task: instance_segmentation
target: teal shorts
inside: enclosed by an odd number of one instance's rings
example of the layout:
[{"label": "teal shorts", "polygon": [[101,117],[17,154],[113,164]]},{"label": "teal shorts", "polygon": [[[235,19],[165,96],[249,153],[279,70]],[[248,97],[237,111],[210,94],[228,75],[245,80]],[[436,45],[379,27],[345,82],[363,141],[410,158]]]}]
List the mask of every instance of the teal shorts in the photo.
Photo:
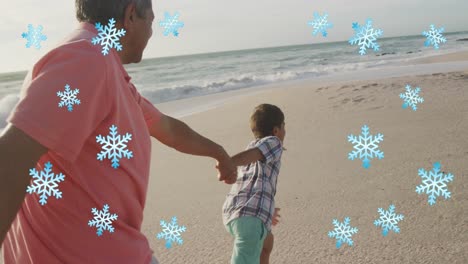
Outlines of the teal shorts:
[{"label": "teal shorts", "polygon": [[258,218],[250,216],[246,216],[237,218],[229,222],[226,228],[230,234],[234,237],[234,246],[231,260],[231,264],[259,264],[264,241],[268,233],[266,228],[262,221]]}]

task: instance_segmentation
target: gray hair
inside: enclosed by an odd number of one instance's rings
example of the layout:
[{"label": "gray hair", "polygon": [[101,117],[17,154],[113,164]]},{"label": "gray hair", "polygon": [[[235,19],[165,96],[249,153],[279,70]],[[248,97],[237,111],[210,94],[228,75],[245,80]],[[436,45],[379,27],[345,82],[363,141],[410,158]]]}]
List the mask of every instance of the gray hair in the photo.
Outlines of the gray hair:
[{"label": "gray hair", "polygon": [[138,16],[144,18],[146,9],[151,8],[152,6],[152,0],[75,0],[76,12],[76,17],[79,22],[88,22],[92,23],[99,22],[103,24],[107,24],[109,19],[113,18],[117,21],[122,21],[124,17],[124,13],[129,4],[135,3],[136,7],[136,11]]}]

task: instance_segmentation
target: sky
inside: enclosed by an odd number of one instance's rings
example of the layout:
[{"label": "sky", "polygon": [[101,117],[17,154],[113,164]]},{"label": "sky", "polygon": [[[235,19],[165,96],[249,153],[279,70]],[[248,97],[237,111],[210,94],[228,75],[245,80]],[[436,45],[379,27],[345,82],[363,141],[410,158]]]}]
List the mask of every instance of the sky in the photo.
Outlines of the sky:
[{"label": "sky", "polygon": [[[433,23],[437,27],[444,27],[447,32],[468,31],[468,0],[326,0],[321,1],[303,0],[153,0],[153,9],[156,17],[153,26],[153,36],[149,42],[144,54],[144,58],[149,58],[245,49],[342,41],[348,40],[353,35],[352,22],[363,24],[367,18],[372,18],[374,27],[384,30],[384,37],[390,37],[421,34]],[[10,72],[30,69],[36,61],[50,50],[73,30],[77,24],[75,16],[74,0],[0,0],[2,11],[0,18],[0,72]],[[28,24],[44,26],[43,32],[47,37],[40,50],[25,47],[26,41],[20,35],[27,30]],[[180,19],[185,25],[179,32],[179,36],[163,36],[159,21],[164,20],[164,12],[168,12],[172,15],[176,11],[180,13]],[[313,19],[313,12],[328,13],[330,22],[335,26],[328,31],[328,37],[312,36],[312,27],[306,24]]]}]

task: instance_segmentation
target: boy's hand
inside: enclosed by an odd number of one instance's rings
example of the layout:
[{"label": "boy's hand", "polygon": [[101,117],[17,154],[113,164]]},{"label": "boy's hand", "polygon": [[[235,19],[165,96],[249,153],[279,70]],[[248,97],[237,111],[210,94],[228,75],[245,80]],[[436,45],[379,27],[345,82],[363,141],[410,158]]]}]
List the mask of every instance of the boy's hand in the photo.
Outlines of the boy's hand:
[{"label": "boy's hand", "polygon": [[275,226],[279,223],[279,218],[281,217],[279,213],[280,209],[281,208],[275,208],[275,210],[272,221],[272,225]]}]

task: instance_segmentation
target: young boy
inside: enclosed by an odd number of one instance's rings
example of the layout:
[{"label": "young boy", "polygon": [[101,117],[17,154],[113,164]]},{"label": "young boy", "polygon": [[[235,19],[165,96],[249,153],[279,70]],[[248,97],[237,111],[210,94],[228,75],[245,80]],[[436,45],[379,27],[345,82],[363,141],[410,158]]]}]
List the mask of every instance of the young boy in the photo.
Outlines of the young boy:
[{"label": "young boy", "polygon": [[[275,209],[274,197],[276,193],[277,178],[280,170],[285,132],[284,114],[278,107],[268,104],[263,104],[256,107],[250,121],[250,125],[255,138],[248,146],[246,150],[232,157],[234,164],[240,167],[237,180],[227,197],[223,207],[223,221],[229,233],[235,238],[231,264],[258,264],[262,255],[262,262],[268,263],[268,257],[273,245],[273,237],[271,233],[271,225],[277,223],[279,215]],[[266,236],[265,252],[261,253]]]}]

